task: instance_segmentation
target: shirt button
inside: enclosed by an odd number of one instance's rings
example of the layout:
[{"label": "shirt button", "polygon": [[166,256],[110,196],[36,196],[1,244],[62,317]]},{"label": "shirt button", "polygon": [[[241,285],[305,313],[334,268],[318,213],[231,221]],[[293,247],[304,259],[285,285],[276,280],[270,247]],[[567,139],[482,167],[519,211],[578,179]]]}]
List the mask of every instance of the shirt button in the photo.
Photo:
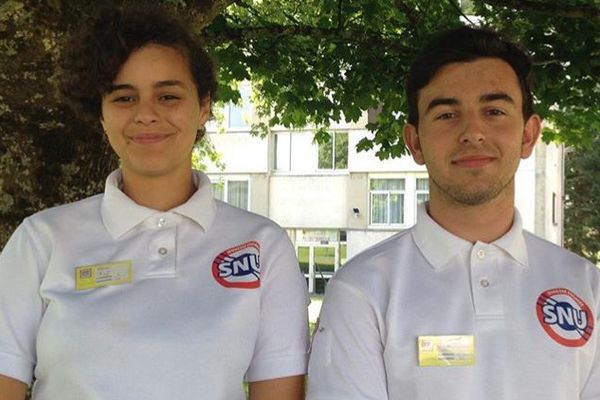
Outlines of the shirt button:
[{"label": "shirt button", "polygon": [[162,227],[165,226],[166,222],[166,218],[164,217],[160,217],[158,220],[157,225],[158,227]]},{"label": "shirt button", "polygon": [[485,250],[481,249],[479,249],[476,254],[479,259],[481,259],[485,258],[486,253]]},{"label": "shirt button", "polygon": [[490,283],[486,278],[482,278],[480,281],[480,285],[484,288],[485,288],[489,287]]},{"label": "shirt button", "polygon": [[158,250],[158,253],[163,256],[167,254],[168,250],[166,248],[162,247],[161,246]]}]

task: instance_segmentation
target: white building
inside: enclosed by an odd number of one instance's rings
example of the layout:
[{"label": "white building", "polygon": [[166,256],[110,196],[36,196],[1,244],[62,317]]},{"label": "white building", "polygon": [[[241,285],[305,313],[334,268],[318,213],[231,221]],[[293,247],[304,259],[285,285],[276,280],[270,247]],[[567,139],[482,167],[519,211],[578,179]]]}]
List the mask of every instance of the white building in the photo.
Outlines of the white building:
[{"label": "white building", "polygon": [[[207,172],[211,179],[217,196],[235,205],[271,218],[287,230],[295,246],[311,292],[322,292],[324,283],[343,262],[369,246],[415,223],[417,203],[428,199],[428,180],[425,168],[414,163],[410,157],[381,161],[371,152],[356,152],[356,143],[370,133],[364,127],[368,121],[367,113],[356,123],[332,126],[333,138],[326,146],[319,146],[313,142],[313,131],[309,129],[292,132],[286,128],[275,129],[264,139],[250,135],[247,122],[252,113],[249,108],[229,105],[224,111],[225,133],[216,133],[215,126],[209,127],[209,136],[226,167],[222,172],[214,165],[209,165]],[[533,156],[522,161],[516,176],[516,204],[522,215],[525,229],[558,244],[562,244],[562,159],[562,147],[539,143]]]}]

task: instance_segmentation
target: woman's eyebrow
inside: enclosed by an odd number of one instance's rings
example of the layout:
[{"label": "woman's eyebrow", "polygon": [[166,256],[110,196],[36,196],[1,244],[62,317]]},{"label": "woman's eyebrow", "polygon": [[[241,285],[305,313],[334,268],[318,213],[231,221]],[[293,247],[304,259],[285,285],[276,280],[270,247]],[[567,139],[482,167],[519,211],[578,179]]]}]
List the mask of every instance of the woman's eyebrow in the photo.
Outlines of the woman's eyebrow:
[{"label": "woman's eyebrow", "polygon": [[[153,88],[160,88],[174,86],[184,87],[185,86],[183,82],[179,80],[166,80],[162,81],[158,81],[153,84]],[[126,84],[114,84],[109,87],[108,93],[119,90],[134,90],[136,89],[134,85],[125,83]]]}]

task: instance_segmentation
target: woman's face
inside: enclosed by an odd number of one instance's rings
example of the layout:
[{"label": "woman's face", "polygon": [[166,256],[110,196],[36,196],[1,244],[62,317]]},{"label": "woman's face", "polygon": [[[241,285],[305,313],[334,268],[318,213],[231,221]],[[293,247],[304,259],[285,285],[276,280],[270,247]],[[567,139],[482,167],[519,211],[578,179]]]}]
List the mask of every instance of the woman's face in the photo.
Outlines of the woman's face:
[{"label": "woman's face", "polygon": [[102,114],[101,123],[111,145],[121,161],[122,174],[130,179],[140,178],[176,176],[191,170],[191,151],[196,140],[197,130],[203,127],[209,116],[210,110],[210,99],[200,102],[196,86],[192,77],[187,58],[174,48],[153,44],[149,44],[133,52],[118,72],[111,89],[102,99]]}]

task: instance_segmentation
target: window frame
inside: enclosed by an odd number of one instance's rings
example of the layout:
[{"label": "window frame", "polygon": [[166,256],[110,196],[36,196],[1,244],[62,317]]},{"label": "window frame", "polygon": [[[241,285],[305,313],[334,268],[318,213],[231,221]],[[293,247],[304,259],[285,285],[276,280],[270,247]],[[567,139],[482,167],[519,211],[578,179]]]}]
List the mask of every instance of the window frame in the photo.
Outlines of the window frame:
[{"label": "window frame", "polygon": [[[396,177],[382,178],[376,177],[378,178],[369,178],[368,182],[369,202],[369,225],[376,227],[391,227],[404,226],[406,223],[406,211],[407,177]],[[374,195],[380,195],[385,193],[386,197],[386,222],[373,222],[373,199]],[[393,194],[401,196],[402,200],[401,211],[402,220],[399,222],[390,222],[391,214],[391,195],[395,195]],[[381,181],[400,180],[403,182],[403,189],[371,189],[371,182],[377,180]]]},{"label": "window frame", "polygon": [[[250,179],[238,178],[228,178],[216,180],[211,182],[211,187],[213,191],[213,195],[215,199],[220,200],[235,207],[248,211],[250,210],[251,202],[251,184]],[[245,182],[247,186],[246,205],[247,208],[240,207],[229,202],[229,184],[232,182]],[[223,199],[216,197],[216,192],[213,186],[223,184]]]},{"label": "window frame", "polygon": [[[331,167],[321,167],[321,148],[322,144],[317,144],[317,155],[316,159],[317,163],[317,171],[323,172],[338,171],[348,171],[349,155],[350,155],[349,148],[349,140],[350,136],[349,132],[344,130],[345,131],[332,131],[330,139],[326,144],[331,145]],[[346,163],[345,167],[339,168],[336,167],[337,159],[336,149],[337,137],[339,135],[346,135],[346,144],[345,148],[346,156]]]},{"label": "window frame", "polygon": [[[244,121],[247,116],[249,120],[252,118],[254,111],[251,98],[252,96],[252,88],[250,84],[246,82],[241,82],[238,87],[240,98],[239,104],[236,104],[230,101],[223,106],[226,118],[225,125],[226,132],[247,132],[251,130],[251,121]],[[240,116],[242,121],[242,125],[232,125],[232,114],[234,110],[240,113]]]},{"label": "window frame", "polygon": [[[419,202],[418,198],[419,194],[427,194],[427,202],[429,199],[429,181],[430,181],[428,176],[424,177],[416,176],[415,179],[414,203],[414,208],[415,222],[417,218],[417,212],[419,204]],[[416,188],[418,187],[417,183],[419,179],[423,179],[427,181],[427,190]]]},{"label": "window frame", "polygon": [[[417,172],[399,172],[394,174],[388,173],[373,173],[368,175],[366,191],[367,211],[366,215],[368,229],[381,230],[396,230],[408,228],[417,222],[418,206],[418,197],[423,194],[430,194],[429,186],[430,180],[427,173]],[[386,217],[385,222],[375,222],[374,218],[374,201],[375,195],[380,195],[385,193],[386,211]],[[402,213],[402,220],[399,222],[391,222],[392,214],[391,212],[393,204],[392,197],[393,193],[403,196]],[[403,189],[371,189],[371,187],[400,187],[391,183],[387,184],[374,184],[373,181],[392,181],[394,180],[404,180]],[[425,179],[427,183],[427,189],[417,189],[419,180]]]}]

